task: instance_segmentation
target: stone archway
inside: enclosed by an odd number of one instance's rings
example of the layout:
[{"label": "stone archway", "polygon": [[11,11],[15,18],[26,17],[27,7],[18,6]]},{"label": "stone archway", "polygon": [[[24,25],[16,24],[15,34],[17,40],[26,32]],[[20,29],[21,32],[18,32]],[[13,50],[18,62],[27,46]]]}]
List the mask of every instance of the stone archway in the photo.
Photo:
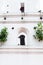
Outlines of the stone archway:
[{"label": "stone archway", "polygon": [[27,34],[28,30],[28,29],[24,27],[20,27],[18,30],[18,32],[19,34],[23,32],[23,33]]},{"label": "stone archway", "polygon": [[27,38],[27,34],[28,30],[27,28],[21,27],[20,29],[19,27],[18,33],[18,37],[20,40],[20,45],[26,45]]}]

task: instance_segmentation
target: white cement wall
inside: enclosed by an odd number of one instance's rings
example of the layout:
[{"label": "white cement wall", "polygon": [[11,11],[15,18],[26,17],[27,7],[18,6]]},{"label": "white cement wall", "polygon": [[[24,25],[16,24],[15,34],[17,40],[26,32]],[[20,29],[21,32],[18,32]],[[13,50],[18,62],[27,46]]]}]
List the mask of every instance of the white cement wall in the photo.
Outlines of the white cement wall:
[{"label": "white cement wall", "polygon": [[[18,38],[19,32],[19,28],[23,27],[27,29],[27,35],[26,33],[27,38],[25,40],[26,45],[32,47],[43,47],[43,41],[39,42],[38,40],[34,39],[33,34],[34,36],[35,32],[33,28],[35,28],[33,27],[37,25],[37,23],[31,23],[25,24],[27,23],[23,24],[0,24],[0,31],[3,27],[7,27],[8,29],[8,38],[4,45],[0,46],[3,47],[8,47],[6,48],[11,47],[18,46],[19,43],[20,45],[20,39]],[[12,27],[14,27],[13,31],[12,28]]]},{"label": "white cement wall", "polygon": [[[15,48],[15,47],[17,48],[17,47],[19,48],[22,47],[23,49],[24,47],[21,46],[18,46],[18,43],[20,43],[20,40],[18,39],[18,35],[19,34],[18,32],[20,27],[23,27],[25,28],[28,29],[27,40],[26,40],[26,45],[28,45],[28,47],[36,48],[37,47],[37,48],[43,48],[43,41],[42,42],[37,41],[36,39],[33,38],[34,31],[33,28],[35,26],[37,25],[37,23],[29,23],[27,24],[27,23],[23,23],[23,24],[21,23],[21,24],[18,24],[16,23],[16,24],[13,24],[13,23],[12,24],[3,24],[3,23],[0,23],[0,31],[3,27],[7,27],[8,28],[8,40],[6,41],[6,43],[4,43],[5,44],[0,47],[0,48],[11,48],[12,47],[12,48]],[[34,53],[27,53],[26,54],[25,53],[23,54],[23,53],[16,53],[14,52],[14,53],[10,53],[10,54],[9,53],[4,53],[4,52],[0,53],[0,65],[9,65],[10,64],[10,65],[27,65],[28,63],[29,65],[36,65],[37,64],[37,65],[43,65],[43,54],[39,53],[38,54],[34,54]],[[14,30],[11,29],[12,27],[14,27]],[[27,46],[25,46],[25,49]],[[10,51],[11,51],[11,50]],[[13,51],[13,50],[12,50]],[[19,50],[18,50],[19,51]],[[24,50],[25,51],[25,50]],[[1,52],[1,51],[0,52]],[[40,51],[39,51],[40,52]],[[42,51],[43,52],[43,51]]]},{"label": "white cement wall", "polygon": [[[18,43],[20,43],[20,40],[18,39],[18,34],[19,34],[18,31],[20,27],[24,27],[28,29],[28,34],[27,34],[27,38],[26,38],[27,40],[25,41],[27,46],[28,45],[28,47],[33,47],[34,48],[38,47],[38,48],[42,48],[43,47],[43,42],[40,42],[33,38],[34,31],[33,28],[37,23],[29,23],[28,25],[27,23],[23,23],[23,24],[3,24],[3,23],[0,23],[0,31],[3,27],[7,27],[8,28],[8,40],[4,44],[5,44],[0,47],[0,48],[9,48],[10,47],[11,48],[11,47],[14,48],[15,46],[18,47]],[[0,65],[43,65],[43,54],[35,54],[33,53],[33,54],[27,54],[27,53],[26,54],[20,54],[20,53],[19,54],[16,54],[14,53],[13,55],[11,52],[10,54],[5,54],[5,53],[2,54],[0,53]],[[20,3],[23,2],[25,3],[25,11],[26,13],[33,13],[33,12],[36,12],[37,13],[37,11],[41,9],[39,0],[14,0],[12,1],[12,0],[0,0],[0,14],[6,14],[6,11],[10,12],[8,14],[21,14],[21,13],[19,9],[20,8]],[[40,20],[39,17],[31,17],[31,18],[30,17],[29,18],[28,17],[26,18],[24,17],[24,21],[28,21],[29,20],[29,21],[39,21]],[[18,18],[7,18],[7,21],[20,21],[21,22],[21,17],[18,17]],[[4,21],[4,17],[0,18],[0,21],[2,21],[3,22]],[[14,30],[11,29],[12,27],[14,27]],[[6,6],[9,5],[9,7]],[[33,3],[35,3],[33,4]],[[42,3],[43,4],[43,3]],[[42,8],[43,9],[43,8]],[[6,21],[5,21],[6,22]],[[19,47],[20,47],[20,46]],[[25,46],[26,47],[26,46]],[[1,51],[0,51],[1,52]]]},{"label": "white cement wall", "polygon": [[[40,1],[38,0],[29,0],[31,1],[27,0],[18,0],[20,1],[16,0],[11,1],[13,0],[0,0],[0,13],[3,14],[7,12],[8,11],[10,12],[8,13],[18,14],[19,13],[20,14],[21,13],[19,9],[20,9],[20,3],[23,2],[24,2],[25,6],[25,12],[29,13],[38,12],[39,9],[40,11]],[[9,5],[9,7],[6,6]],[[15,4],[16,4],[16,5],[15,6]]]},{"label": "white cement wall", "polygon": [[32,65],[43,65],[43,54],[0,54],[0,59],[1,57],[0,61],[0,65],[29,65],[27,64]]}]

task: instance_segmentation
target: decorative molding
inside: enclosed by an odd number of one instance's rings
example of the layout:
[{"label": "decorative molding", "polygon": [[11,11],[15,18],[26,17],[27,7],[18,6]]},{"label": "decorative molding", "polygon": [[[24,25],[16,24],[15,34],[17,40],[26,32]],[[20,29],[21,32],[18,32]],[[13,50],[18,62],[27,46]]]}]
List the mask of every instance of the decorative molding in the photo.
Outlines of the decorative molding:
[{"label": "decorative molding", "polygon": [[22,24],[31,23],[35,23],[42,22],[43,24],[43,21],[0,21],[0,23],[7,24],[5,23],[10,24],[10,23],[13,24]]},{"label": "decorative molding", "polygon": [[5,54],[11,53],[22,54],[26,53],[24,54],[43,54],[43,48],[0,48],[0,54],[6,53]]},{"label": "decorative molding", "polygon": [[28,14],[24,13],[26,14],[0,14],[0,17],[16,17],[25,16],[23,17],[27,16],[25,17],[30,16],[43,16],[43,13],[39,14],[41,13],[28,13],[30,14],[26,13]]}]

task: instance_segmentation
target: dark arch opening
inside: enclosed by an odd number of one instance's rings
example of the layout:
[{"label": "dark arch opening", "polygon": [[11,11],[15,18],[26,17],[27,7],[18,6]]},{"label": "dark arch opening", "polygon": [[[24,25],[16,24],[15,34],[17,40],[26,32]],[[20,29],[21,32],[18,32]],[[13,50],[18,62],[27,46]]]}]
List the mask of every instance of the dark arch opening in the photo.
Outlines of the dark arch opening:
[{"label": "dark arch opening", "polygon": [[17,38],[20,38],[20,45],[25,45],[25,35],[21,35]]}]

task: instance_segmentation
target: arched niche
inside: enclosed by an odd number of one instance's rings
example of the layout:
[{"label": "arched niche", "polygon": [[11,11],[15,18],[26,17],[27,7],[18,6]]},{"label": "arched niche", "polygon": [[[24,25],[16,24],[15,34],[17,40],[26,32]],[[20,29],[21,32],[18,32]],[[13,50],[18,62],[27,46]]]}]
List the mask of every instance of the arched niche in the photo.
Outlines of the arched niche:
[{"label": "arched niche", "polygon": [[19,45],[27,45],[27,39],[28,33],[28,29],[24,27],[20,27],[18,30],[18,37],[20,40],[19,41]]},{"label": "arched niche", "polygon": [[18,30],[18,34],[22,33],[22,32],[26,34],[28,34],[28,32],[29,32],[27,28],[23,27],[20,27]]}]

